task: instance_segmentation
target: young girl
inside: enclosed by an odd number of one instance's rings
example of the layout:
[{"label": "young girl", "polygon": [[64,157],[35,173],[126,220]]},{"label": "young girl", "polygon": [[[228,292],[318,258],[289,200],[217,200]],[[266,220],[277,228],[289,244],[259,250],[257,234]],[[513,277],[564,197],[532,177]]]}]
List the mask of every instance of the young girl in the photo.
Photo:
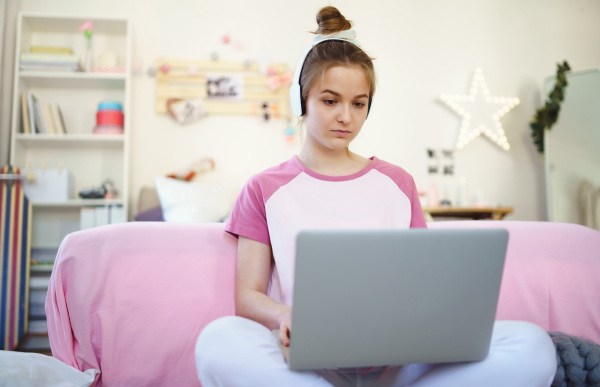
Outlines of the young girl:
[{"label": "young girl", "polygon": [[[298,63],[296,82],[291,88],[292,112],[305,118],[306,134],[302,149],[298,156],[254,176],[247,182],[224,229],[238,237],[236,300],[237,316],[222,318],[208,325],[200,335],[196,348],[197,371],[203,386],[345,386],[349,385],[416,386],[549,386],[556,370],[554,345],[546,332],[532,324],[520,322],[496,322],[490,354],[484,361],[472,363],[381,367],[365,370],[323,370],[311,372],[290,372],[277,342],[287,346],[290,342],[295,239],[299,230],[313,228],[399,228],[426,227],[416,188],[411,176],[401,168],[373,157],[366,158],[349,151],[349,144],[359,133],[368,115],[375,89],[375,75],[372,61],[359,46],[349,21],[334,7],[324,7],[317,15],[318,30],[313,44]],[[279,328],[278,339],[270,332]]]}]

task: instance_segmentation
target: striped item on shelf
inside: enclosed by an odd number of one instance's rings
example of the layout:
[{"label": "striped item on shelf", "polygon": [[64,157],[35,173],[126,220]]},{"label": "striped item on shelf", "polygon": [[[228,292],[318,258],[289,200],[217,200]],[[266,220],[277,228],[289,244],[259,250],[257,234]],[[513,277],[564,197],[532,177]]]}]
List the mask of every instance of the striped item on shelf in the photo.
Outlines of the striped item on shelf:
[{"label": "striped item on shelf", "polygon": [[14,350],[22,337],[26,334],[28,321],[29,273],[29,255],[31,239],[31,223],[32,209],[31,204],[24,194],[22,187],[22,180],[17,178],[11,179],[5,177],[11,175],[20,176],[20,170],[9,165],[1,168],[0,173],[4,177],[0,179],[0,333],[0,350]]}]

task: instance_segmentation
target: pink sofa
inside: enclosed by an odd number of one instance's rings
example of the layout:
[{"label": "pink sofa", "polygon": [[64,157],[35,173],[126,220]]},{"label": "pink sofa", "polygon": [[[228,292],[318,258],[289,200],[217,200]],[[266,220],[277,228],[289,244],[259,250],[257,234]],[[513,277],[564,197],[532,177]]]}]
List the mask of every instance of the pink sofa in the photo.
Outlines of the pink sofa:
[{"label": "pink sofa", "polygon": [[[205,325],[216,318],[234,313],[234,290],[236,239],[225,233],[222,224],[192,224],[153,222],[138,222],[112,225],[69,234],[62,243],[52,275],[46,304],[50,341],[54,357],[79,370],[97,369],[102,372],[96,376],[96,385],[125,386],[198,386],[193,353],[196,338]],[[497,318],[527,320],[538,324],[548,331],[560,331],[600,342],[600,232],[574,224],[514,221],[452,221],[431,223],[429,228],[477,228],[502,227],[509,230],[510,238]]]}]

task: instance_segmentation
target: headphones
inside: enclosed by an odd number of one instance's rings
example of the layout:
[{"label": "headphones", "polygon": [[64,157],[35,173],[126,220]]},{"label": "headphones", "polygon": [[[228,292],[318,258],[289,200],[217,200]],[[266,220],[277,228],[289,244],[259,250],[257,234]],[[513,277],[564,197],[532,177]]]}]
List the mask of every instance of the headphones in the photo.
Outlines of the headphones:
[{"label": "headphones", "polygon": [[[358,47],[360,47],[359,45],[349,40],[333,37],[320,40],[314,43],[306,49],[300,58],[296,67],[290,89],[290,101],[292,113],[298,117],[302,116],[306,114],[306,102],[302,95],[302,86],[300,83],[300,78],[304,65],[307,56],[314,46],[323,42],[328,41],[335,40],[347,42],[354,44]],[[369,97],[367,116],[367,118],[371,107],[372,98]]]}]

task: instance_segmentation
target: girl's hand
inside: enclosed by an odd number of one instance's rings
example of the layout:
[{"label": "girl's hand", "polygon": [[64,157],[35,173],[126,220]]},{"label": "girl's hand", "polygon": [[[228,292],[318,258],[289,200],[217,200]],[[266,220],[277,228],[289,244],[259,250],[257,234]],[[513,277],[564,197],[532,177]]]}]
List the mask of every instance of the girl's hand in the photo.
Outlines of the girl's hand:
[{"label": "girl's hand", "polygon": [[291,328],[291,307],[288,307],[286,311],[284,312],[280,321],[279,336],[281,343],[286,347],[290,346]]}]

